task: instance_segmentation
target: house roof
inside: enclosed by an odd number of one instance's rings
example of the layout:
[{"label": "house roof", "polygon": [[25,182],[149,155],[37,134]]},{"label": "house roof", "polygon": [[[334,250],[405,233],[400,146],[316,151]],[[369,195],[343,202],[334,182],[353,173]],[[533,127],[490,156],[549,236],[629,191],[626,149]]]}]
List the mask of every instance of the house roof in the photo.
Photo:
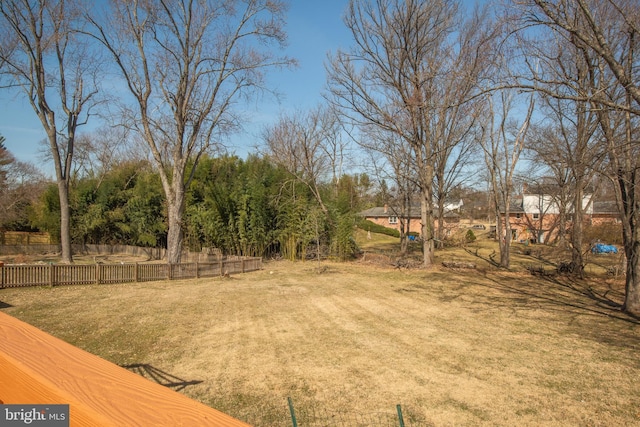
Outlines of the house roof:
[{"label": "house roof", "polygon": [[619,211],[617,203],[614,201],[597,201],[593,203],[593,214],[605,214],[614,215],[612,214],[618,215]]},{"label": "house roof", "polygon": [[[517,198],[511,200],[509,204],[509,210],[510,214],[513,213],[524,213],[523,203],[522,196],[515,197]],[[505,213],[505,209],[504,204],[500,204],[500,213],[503,214]]]},{"label": "house roof", "polygon": [[373,207],[366,210],[360,212],[359,215],[365,217],[378,217],[394,215],[394,210],[389,208],[381,207]]},{"label": "house roof", "polygon": [[[397,208],[389,207],[374,207],[360,212],[359,215],[363,217],[379,217],[400,216],[401,210]],[[414,219],[421,219],[421,210],[420,206],[411,206],[410,217]],[[447,218],[457,218],[460,216],[454,212],[446,211],[444,215]],[[434,216],[438,216],[438,211],[436,208],[434,211]]]},{"label": "house roof", "polygon": [[[615,201],[593,201],[593,207],[592,214],[599,215],[618,215],[619,212],[617,204]],[[510,203],[510,213],[524,213],[525,211],[522,205],[522,200],[518,198]],[[505,211],[503,206],[500,210],[503,215]]]},{"label": "house roof", "polygon": [[[524,213],[525,211],[523,206],[523,202],[522,197],[518,197],[510,202],[509,209],[511,213]],[[501,211],[504,212],[504,208],[501,208]]]}]

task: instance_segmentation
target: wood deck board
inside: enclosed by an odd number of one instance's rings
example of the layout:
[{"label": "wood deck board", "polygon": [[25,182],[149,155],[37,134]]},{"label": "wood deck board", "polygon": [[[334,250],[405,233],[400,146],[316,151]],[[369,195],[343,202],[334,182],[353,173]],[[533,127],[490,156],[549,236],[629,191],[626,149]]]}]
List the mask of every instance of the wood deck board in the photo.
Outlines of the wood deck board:
[{"label": "wood deck board", "polygon": [[0,311],[0,400],[6,404],[50,404],[61,403],[70,405],[70,426],[76,426],[227,426],[248,426],[229,416],[87,352],[71,345]]}]

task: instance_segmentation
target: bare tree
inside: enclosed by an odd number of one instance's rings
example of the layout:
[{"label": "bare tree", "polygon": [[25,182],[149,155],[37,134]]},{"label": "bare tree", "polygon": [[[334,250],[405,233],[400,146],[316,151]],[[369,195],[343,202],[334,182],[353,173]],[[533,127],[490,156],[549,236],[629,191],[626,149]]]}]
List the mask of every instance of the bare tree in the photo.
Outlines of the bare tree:
[{"label": "bare tree", "polygon": [[542,94],[543,101],[543,112],[551,124],[541,132],[532,147],[537,153],[537,159],[546,164],[556,178],[561,190],[557,201],[560,207],[559,217],[560,239],[564,238],[569,212],[571,217],[570,244],[572,252],[571,271],[583,275],[583,229],[585,202],[585,193],[602,160],[602,134],[598,132],[598,117],[590,99],[595,95],[593,77],[598,60],[590,50],[580,43],[574,43],[578,40],[572,36],[545,31],[533,33],[530,37],[520,37],[520,44],[523,48],[524,56],[530,58],[529,67],[536,90]]},{"label": "bare tree", "polygon": [[101,179],[107,173],[119,164],[125,161],[136,159],[145,159],[140,155],[135,155],[131,153],[135,143],[132,139],[128,129],[122,126],[104,125],[89,133],[84,133],[78,138],[76,146],[76,161],[75,174],[79,177],[97,177]]},{"label": "bare tree", "polygon": [[475,161],[479,152],[474,136],[479,114],[475,109],[481,104],[476,102],[466,104],[466,108],[473,104],[473,109],[463,108],[466,113],[454,114],[457,125],[447,124],[438,148],[434,154],[434,174],[433,193],[437,209],[437,223],[436,234],[440,247],[444,242],[446,231],[445,217],[450,194],[454,187],[462,184],[470,177],[470,171],[476,167]]},{"label": "bare tree", "polygon": [[377,126],[383,131],[394,133],[411,147],[421,191],[421,211],[424,266],[431,266],[434,261],[434,204],[433,183],[441,169],[436,164],[448,164],[448,160],[436,160],[436,156],[450,154],[450,148],[463,139],[468,125],[466,103],[476,94],[480,72],[490,55],[490,18],[476,14],[464,22],[460,19],[459,5],[456,1],[442,0],[426,2],[415,0],[378,0],[374,1],[352,0],[344,20],[354,39],[354,47],[348,52],[340,51],[332,58],[329,68],[329,83],[332,99],[344,115],[358,125]]},{"label": "bare tree", "polygon": [[[485,163],[487,167],[493,206],[496,214],[496,235],[499,241],[500,255],[500,266],[506,268],[510,267],[510,253],[511,231],[509,218],[516,170],[517,165],[525,146],[525,142],[535,104],[533,95],[530,96],[528,109],[522,123],[516,124],[514,117],[514,101],[512,92],[503,90],[487,98],[487,106],[483,130],[479,142],[484,150]],[[499,110],[496,112],[496,97]]]},{"label": "bare tree", "polygon": [[93,55],[78,33],[79,19],[78,1],[70,0],[2,0],[0,4],[0,24],[3,35],[0,45],[0,74],[4,88],[21,89],[38,117],[45,131],[56,173],[61,213],[61,233],[60,238],[63,262],[72,263],[69,204],[69,182],[72,169],[75,142],[78,128],[87,121],[96,101],[99,60]]},{"label": "bare tree", "polygon": [[344,169],[348,170],[352,166],[349,161],[348,153],[350,149],[343,123],[341,122],[338,114],[332,109],[328,107],[320,107],[322,111],[322,125],[325,143],[323,149],[330,162],[331,174],[331,179],[334,189],[334,197],[338,196],[340,181],[344,174]]},{"label": "bare tree", "polygon": [[178,263],[181,257],[183,233],[182,218],[185,208],[185,191],[202,154],[215,148],[224,137],[241,126],[241,118],[234,104],[264,87],[264,72],[270,68],[291,66],[295,63],[291,59],[276,56],[269,46],[282,47],[287,39],[283,31],[285,6],[282,1],[264,0],[228,1],[160,0],[144,1],[112,0],[107,14],[94,13],[90,18],[94,35],[112,56],[136,107],[129,109],[129,125],[140,134],[150,149],[155,166],[160,175],[168,205],[167,263]]},{"label": "bare tree", "polygon": [[560,240],[563,244],[569,219],[571,220],[570,237],[570,245],[572,253],[571,271],[580,275],[583,273],[583,234],[584,212],[592,202],[592,198],[585,204],[585,198],[590,190],[593,195],[593,178],[602,163],[602,139],[598,129],[597,115],[586,102],[565,100],[544,96],[544,103],[547,116],[551,121],[550,125],[536,131],[531,148],[536,154],[536,163],[545,165],[555,178],[557,192],[551,194],[559,209],[558,234]]},{"label": "bare tree", "polygon": [[18,228],[25,227],[28,223],[28,209],[40,196],[46,185],[44,177],[33,165],[17,161],[4,145],[5,138],[0,134],[0,244],[3,240],[2,230],[12,227]]},{"label": "bare tree", "polygon": [[[588,102],[591,108],[598,113],[598,118],[607,146],[607,152],[610,169],[616,183],[623,227],[623,238],[627,262],[625,299],[623,310],[635,316],[640,316],[640,177],[637,173],[638,167],[638,142],[636,122],[640,116],[640,70],[637,53],[639,40],[640,24],[637,18],[640,14],[640,5],[637,1],[619,0],[598,1],[594,0],[529,0],[522,3],[522,18],[526,26],[534,25],[568,41],[586,58],[589,68],[588,79],[591,89],[587,94],[565,94],[539,87],[551,96]],[[536,88],[540,81],[546,81],[546,76],[537,74],[532,77]]]},{"label": "bare tree", "polygon": [[33,164],[16,161],[9,164],[5,171],[6,173],[4,182],[0,182],[0,230],[10,227],[16,229],[20,229],[29,226],[29,209],[36,203],[48,184],[45,178]]},{"label": "bare tree", "polygon": [[331,217],[321,191],[321,184],[329,180],[331,173],[335,174],[335,165],[339,163],[333,160],[332,153],[327,152],[327,148],[336,147],[331,141],[334,137],[334,117],[332,113],[325,109],[319,107],[307,113],[297,113],[289,115],[283,115],[277,123],[264,131],[263,138],[266,144],[267,154],[274,162],[284,167],[299,182],[307,186],[315,198],[321,210],[326,216],[327,221],[331,222]]},{"label": "bare tree", "polygon": [[[608,173],[616,188],[616,197],[622,225],[623,242],[626,260],[625,299],[622,309],[633,316],[640,317],[640,176],[638,172],[640,168],[640,116],[632,114],[629,107],[626,111],[608,109],[601,104],[597,109],[599,121],[606,143],[606,151],[608,163]],[[629,93],[618,89],[617,93],[608,92],[609,101],[619,102],[619,98],[626,99],[630,107],[631,99]]]},{"label": "bare tree", "polygon": [[[394,132],[385,132],[376,125],[362,127],[363,133],[358,144],[370,153],[374,174],[382,182],[387,179],[393,183],[392,189],[385,194],[385,204],[399,221],[400,229],[400,251],[403,255],[408,253],[408,235],[412,231],[410,228],[414,205],[414,198],[418,191],[418,182],[415,162],[412,161],[412,150],[408,143]],[[381,155],[384,160],[378,161],[376,154]]]},{"label": "bare tree", "polygon": [[[539,228],[534,238],[538,239],[542,231],[541,227],[545,222],[543,214],[553,206],[558,207],[557,220],[552,223],[551,228],[558,230],[553,240],[564,248],[568,243],[567,239],[573,189],[574,188],[569,161],[565,160],[567,154],[563,151],[565,143],[571,144],[574,140],[567,140],[562,137],[555,126],[550,125],[546,126],[534,126],[531,132],[531,143],[528,148],[532,151],[530,158],[531,163],[527,171],[528,183],[534,182],[534,188],[543,192],[538,194],[550,200],[551,204],[539,203],[540,217],[536,224],[530,224],[533,231]],[[549,235],[554,231],[550,228]],[[529,220],[529,216],[525,220]]]}]

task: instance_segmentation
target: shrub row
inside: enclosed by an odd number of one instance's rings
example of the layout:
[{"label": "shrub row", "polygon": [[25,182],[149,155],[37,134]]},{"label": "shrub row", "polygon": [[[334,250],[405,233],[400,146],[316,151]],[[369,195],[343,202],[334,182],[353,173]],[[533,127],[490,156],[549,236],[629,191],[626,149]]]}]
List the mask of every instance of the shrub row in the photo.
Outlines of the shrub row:
[{"label": "shrub row", "polygon": [[373,233],[377,233],[399,238],[400,237],[399,232],[397,229],[388,228],[381,225],[368,220],[363,219],[358,223],[358,227],[365,231],[369,231]]}]

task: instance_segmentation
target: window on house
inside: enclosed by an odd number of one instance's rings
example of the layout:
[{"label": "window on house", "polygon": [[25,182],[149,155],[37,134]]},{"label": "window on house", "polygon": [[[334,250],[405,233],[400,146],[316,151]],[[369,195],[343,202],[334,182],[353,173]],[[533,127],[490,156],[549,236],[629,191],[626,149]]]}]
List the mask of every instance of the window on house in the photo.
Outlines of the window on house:
[{"label": "window on house", "polygon": [[516,218],[519,219],[523,216],[522,215],[521,213],[516,213]]},{"label": "window on house", "polygon": [[390,216],[389,219],[389,223],[392,224],[397,224],[398,222],[397,216]]},{"label": "window on house", "polygon": [[532,214],[533,219],[539,219],[540,214],[538,213],[533,213],[533,216]]}]

